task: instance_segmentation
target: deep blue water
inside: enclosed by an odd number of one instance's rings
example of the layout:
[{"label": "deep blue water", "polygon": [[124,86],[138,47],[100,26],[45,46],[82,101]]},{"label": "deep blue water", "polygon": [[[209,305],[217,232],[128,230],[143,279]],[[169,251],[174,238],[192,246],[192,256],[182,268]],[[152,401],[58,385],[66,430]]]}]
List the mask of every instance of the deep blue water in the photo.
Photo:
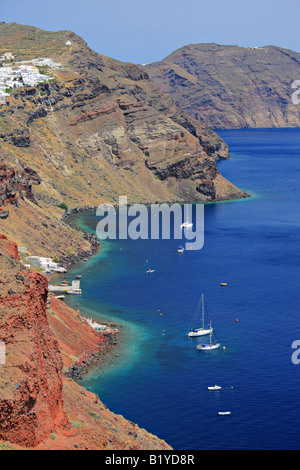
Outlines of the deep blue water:
[{"label": "deep blue water", "polygon": [[[300,246],[299,194],[300,184],[300,129],[223,130],[218,132],[231,148],[231,160],[218,163],[221,173],[239,187],[251,192],[252,198],[245,200],[205,205],[205,242],[202,250],[177,254],[178,240],[109,241],[105,243],[103,252],[87,262],[78,264],[70,277],[79,272],[83,275],[82,282],[83,296],[68,298],[68,302],[96,318],[104,316],[124,325],[121,329],[122,344],[113,352],[121,354],[109,362],[107,367],[86,376],[82,384],[98,394],[108,407],[162,438],[177,450],[208,449],[299,449],[300,413],[300,367],[291,363],[292,342],[300,338],[299,252]],[[185,336],[203,291],[221,348],[204,354],[196,350],[197,339],[191,340]],[[78,217],[78,223],[95,231],[97,219],[92,213]],[[216,384],[225,388],[218,392],[208,392],[207,387]],[[232,415],[220,418],[216,412],[229,410]],[[151,275],[145,273],[149,266],[157,271]],[[228,282],[228,287],[220,287],[220,282]]]}]

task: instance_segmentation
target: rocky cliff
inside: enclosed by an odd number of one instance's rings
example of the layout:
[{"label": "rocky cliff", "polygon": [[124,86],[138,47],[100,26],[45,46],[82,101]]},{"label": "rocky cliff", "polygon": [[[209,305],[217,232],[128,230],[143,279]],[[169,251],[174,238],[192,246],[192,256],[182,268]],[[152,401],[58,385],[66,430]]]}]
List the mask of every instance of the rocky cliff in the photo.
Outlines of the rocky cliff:
[{"label": "rocky cliff", "polygon": [[224,46],[216,44],[191,44],[178,49],[160,62],[148,64],[143,68],[158,85],[187,112],[198,121],[203,121],[213,128],[275,127],[300,127],[300,108],[292,103],[292,83],[299,78],[300,66],[300,53],[273,46],[247,48],[235,46]]},{"label": "rocky cliff", "polygon": [[63,412],[62,389],[63,385],[62,376],[62,359],[57,341],[49,329],[46,312],[47,291],[48,287],[46,278],[38,273],[26,270],[18,260],[16,245],[8,241],[5,237],[1,235],[0,246],[1,251],[0,264],[0,339],[6,346],[6,363],[1,365],[0,384],[0,439],[26,446],[35,446],[53,431],[59,423],[66,419]]},{"label": "rocky cliff", "polygon": [[0,218],[5,219],[9,216],[9,210],[5,207],[11,204],[18,205],[19,203],[19,198],[23,199],[23,194],[25,194],[28,199],[34,201],[34,196],[32,190],[32,184],[40,184],[40,180],[38,174],[34,171],[27,167],[19,171],[18,171],[4,163],[0,164],[0,165]]},{"label": "rocky cliff", "polygon": [[[43,66],[40,70],[54,78],[50,82],[13,89],[7,103],[0,106],[0,155],[9,165],[22,171],[29,167],[40,177],[40,184],[34,187],[35,203],[30,205],[30,211],[58,219],[63,215],[59,205],[63,203],[69,207],[96,206],[103,202],[116,202],[119,195],[127,195],[129,202],[153,202],[166,201],[201,202],[246,197],[245,193],[223,178],[218,171],[215,159],[228,157],[228,147],[211,129],[191,117],[175,104],[149,77],[141,68],[133,64],[123,63],[93,52],[82,39],[70,32],[49,33],[36,28],[13,24],[0,24],[0,37],[5,47],[14,54],[16,63],[42,57],[49,57],[54,65]],[[20,222],[20,229],[16,235],[9,226],[9,217],[4,223],[0,221],[2,231],[16,240],[25,243],[24,222],[27,216],[25,209],[21,223],[18,214],[14,213],[16,227]]]},{"label": "rocky cliff", "polygon": [[94,357],[99,358],[111,345],[109,338],[98,334],[88,326],[80,315],[54,298],[47,312],[48,285],[46,277],[32,270],[25,268],[20,262],[16,244],[11,242],[4,236],[0,234],[0,342],[5,344],[5,363],[0,363],[0,449],[18,449],[26,447],[40,449],[171,449],[166,443],[123,418],[110,412],[97,396],[85,390],[71,379],[64,375],[73,364],[91,364]]}]

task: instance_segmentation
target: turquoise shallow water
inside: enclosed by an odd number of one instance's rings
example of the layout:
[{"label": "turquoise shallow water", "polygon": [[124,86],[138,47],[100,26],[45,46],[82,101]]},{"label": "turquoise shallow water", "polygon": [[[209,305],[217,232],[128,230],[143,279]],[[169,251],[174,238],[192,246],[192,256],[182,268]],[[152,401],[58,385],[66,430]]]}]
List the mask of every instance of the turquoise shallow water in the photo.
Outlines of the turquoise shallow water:
[{"label": "turquoise shallow water", "polygon": [[[93,317],[105,318],[124,326],[120,328],[122,340],[116,351],[121,356],[109,361],[108,366],[87,375],[81,383],[96,392],[112,411],[121,414],[165,440],[176,449],[298,449],[300,413],[298,398],[300,390],[300,366],[293,365],[291,358],[293,341],[300,338],[299,305],[299,241],[300,129],[227,130],[219,132],[232,150],[232,160],[219,162],[220,170],[224,176],[254,196],[247,200],[205,205],[205,242],[202,250],[177,254],[178,240],[111,241],[104,243],[104,251],[86,263],[80,262],[69,275],[82,274],[82,297],[69,297],[67,301]],[[227,348],[204,354],[196,350],[197,339],[189,340],[185,335],[203,291],[218,340]],[[77,222],[95,231],[97,220],[94,214],[80,214]],[[216,384],[225,388],[218,392],[208,392],[207,387]],[[231,410],[231,416],[219,417],[216,412]],[[145,274],[149,266],[157,271],[151,275]],[[228,282],[228,287],[220,288],[220,282]]]}]

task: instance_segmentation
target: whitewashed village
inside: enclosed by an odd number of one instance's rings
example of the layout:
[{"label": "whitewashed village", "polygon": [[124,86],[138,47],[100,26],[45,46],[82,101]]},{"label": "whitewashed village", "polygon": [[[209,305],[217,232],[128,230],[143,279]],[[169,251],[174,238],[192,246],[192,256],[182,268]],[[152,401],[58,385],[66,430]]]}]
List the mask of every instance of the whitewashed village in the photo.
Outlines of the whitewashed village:
[{"label": "whitewashed village", "polygon": [[39,58],[24,62],[14,62],[15,58],[11,52],[5,52],[0,58],[0,104],[5,104],[6,100],[10,93],[18,88],[25,86],[37,86],[38,84],[53,80],[53,76],[47,75],[41,72],[41,67],[47,67],[50,69],[55,69],[60,68],[63,66],[49,58]]}]

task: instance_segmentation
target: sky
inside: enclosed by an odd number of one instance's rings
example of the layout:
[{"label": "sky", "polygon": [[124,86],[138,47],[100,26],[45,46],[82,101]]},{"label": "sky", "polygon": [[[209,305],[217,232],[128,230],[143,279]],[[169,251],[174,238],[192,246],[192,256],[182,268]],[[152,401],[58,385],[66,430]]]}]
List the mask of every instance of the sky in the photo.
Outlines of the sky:
[{"label": "sky", "polygon": [[50,31],[71,30],[83,38],[91,48],[100,53],[122,61],[142,64],[161,60],[175,50],[187,44],[214,42],[220,44],[232,44],[245,47],[252,47],[268,45],[275,45],[300,52],[300,0],[150,0],[51,0],[47,3],[40,0],[0,0],[1,21],[13,22],[35,26]]}]

